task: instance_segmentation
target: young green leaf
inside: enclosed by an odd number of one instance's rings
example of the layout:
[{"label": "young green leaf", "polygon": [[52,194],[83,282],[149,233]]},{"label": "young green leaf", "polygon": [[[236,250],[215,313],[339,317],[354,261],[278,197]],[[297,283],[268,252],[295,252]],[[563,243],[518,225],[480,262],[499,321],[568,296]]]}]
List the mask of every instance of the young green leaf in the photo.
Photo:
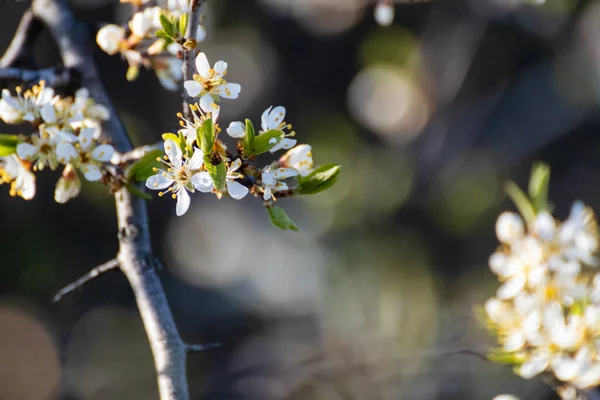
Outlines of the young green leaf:
[{"label": "young green leaf", "polygon": [[243,139],[243,147],[242,154],[244,159],[248,159],[250,157],[254,154],[255,138],[255,130],[252,122],[248,119],[245,120],[246,126],[245,131],[245,135]]},{"label": "young green leaf", "polygon": [[274,129],[265,132],[259,135],[254,138],[254,147],[253,154],[258,155],[267,152],[272,148],[282,139],[284,134],[281,130]]},{"label": "young green leaf", "polygon": [[163,141],[166,141],[170,139],[176,142],[177,144],[179,141],[179,136],[172,133],[163,133],[162,136]]},{"label": "young green leaf", "polygon": [[299,185],[295,192],[301,194],[315,194],[323,191],[333,186],[339,177],[341,166],[337,164],[326,164],[316,168],[308,175],[304,177],[299,176],[298,181]]},{"label": "young green leaf", "polygon": [[226,166],[224,161],[216,165],[211,164],[209,159],[205,157],[205,166],[212,179],[214,187],[219,191],[224,189],[225,185],[227,171]]},{"label": "young green leaf", "polygon": [[155,32],[155,36],[166,40],[172,40],[172,38],[164,29],[160,29]]},{"label": "young green leaf", "polygon": [[177,28],[175,24],[174,25],[172,20],[171,20],[161,11],[159,15],[160,23],[163,29],[168,36],[171,37],[175,36]]},{"label": "young green leaf", "polygon": [[179,25],[179,33],[181,36],[185,36],[188,23],[189,15],[188,13],[183,13],[180,17],[178,27]]},{"label": "young green leaf", "polygon": [[150,200],[153,198],[149,194],[145,192],[141,189],[136,186],[136,184],[125,182],[124,185],[130,193],[137,197],[141,198],[145,200]]},{"label": "young green leaf", "polygon": [[127,169],[126,174],[127,179],[131,181],[145,181],[151,176],[155,174],[154,169],[159,167],[161,163],[156,158],[162,158],[164,153],[160,150],[154,150],[147,153],[139,160],[133,164]]},{"label": "young green leaf", "polygon": [[524,192],[513,182],[507,182],[505,185],[505,190],[507,194],[511,199],[521,214],[526,223],[531,223],[535,218],[536,213],[533,205],[530,200]]},{"label": "young green leaf", "polygon": [[215,141],[215,133],[214,124],[212,119],[206,119],[197,129],[197,143],[199,143],[201,148],[204,153],[205,157],[210,158],[212,157],[214,141]]},{"label": "young green leaf", "polygon": [[4,134],[0,134],[0,156],[5,156],[10,155],[16,153],[16,149],[19,139],[17,135]]},{"label": "young green leaf", "polygon": [[550,169],[549,165],[540,162],[533,165],[530,178],[528,190],[534,208],[537,213],[548,209],[548,190],[550,178]]},{"label": "young green leaf", "polygon": [[275,226],[283,230],[288,230],[298,231],[298,227],[290,218],[287,214],[282,208],[276,206],[266,207],[270,222]]}]

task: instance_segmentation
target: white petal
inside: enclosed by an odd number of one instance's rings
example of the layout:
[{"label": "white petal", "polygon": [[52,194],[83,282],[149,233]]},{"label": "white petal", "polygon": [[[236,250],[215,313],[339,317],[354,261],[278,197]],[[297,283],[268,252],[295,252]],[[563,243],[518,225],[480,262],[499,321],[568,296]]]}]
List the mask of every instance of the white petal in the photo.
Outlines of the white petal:
[{"label": "white petal", "polygon": [[91,146],[94,136],[96,132],[96,129],[92,128],[83,128],[78,136],[78,140],[80,145],[83,150],[87,150]]},{"label": "white petal", "polygon": [[582,388],[586,388],[595,387],[600,385],[600,363],[595,363],[592,367],[582,372],[580,376],[579,376],[574,379],[574,383],[578,386]]},{"label": "white petal", "polygon": [[36,190],[35,181],[35,175],[29,171],[23,171],[16,179],[16,187],[19,192],[21,197],[26,200],[31,200],[35,195]]},{"label": "white petal", "polygon": [[45,87],[38,95],[36,100],[36,104],[40,106],[42,105],[50,102],[54,96],[54,92],[55,93],[53,89],[48,87]]},{"label": "white petal", "polygon": [[267,131],[270,129],[269,126],[269,116],[272,109],[272,105],[263,112],[263,113],[261,117],[261,127],[263,131]]},{"label": "white petal", "polygon": [[91,164],[83,164],[80,168],[83,173],[85,178],[89,181],[98,181],[102,176],[102,174],[98,166]]},{"label": "white petal", "polygon": [[249,189],[243,185],[238,182],[230,180],[226,181],[227,190],[230,196],[235,199],[237,200],[241,199],[247,195],[249,191]]},{"label": "white petal", "polygon": [[203,87],[200,83],[193,80],[189,80],[184,82],[184,87],[187,93],[190,97],[195,97],[199,96],[202,91]]},{"label": "white petal", "polygon": [[103,162],[109,162],[112,157],[114,153],[114,149],[111,145],[105,144],[103,145],[97,146],[92,152],[92,158],[98,161]]},{"label": "white petal", "polygon": [[227,62],[221,61],[217,61],[214,66],[214,69],[217,74],[222,77],[226,72],[227,70],[228,65]]},{"label": "white petal", "polygon": [[29,143],[20,143],[17,147],[16,151],[18,156],[22,159],[25,160],[29,160],[33,159],[38,152],[38,148],[35,146]]},{"label": "white petal", "polygon": [[510,314],[508,306],[504,302],[499,300],[495,298],[490,298],[484,305],[484,309],[489,318],[495,323],[501,324],[507,321]]},{"label": "white petal", "polygon": [[275,180],[272,173],[268,171],[264,171],[263,173],[262,171],[261,178],[262,182],[266,185],[273,185]]},{"label": "white petal", "polygon": [[282,106],[277,106],[269,113],[268,124],[269,128],[267,129],[279,129],[280,124],[284,121],[286,113],[286,109]]},{"label": "white petal", "polygon": [[195,62],[196,67],[199,74],[200,75],[205,78],[209,78],[209,73],[210,65],[208,61],[205,53],[201,52],[197,55]]},{"label": "white petal", "polygon": [[503,346],[503,350],[507,352],[513,352],[521,349],[525,344],[525,338],[521,332],[517,331],[510,334],[505,340]]},{"label": "white petal", "polygon": [[297,142],[297,140],[288,138],[282,138],[277,145],[270,149],[270,152],[273,153],[280,149],[291,149]]},{"label": "white petal", "polygon": [[146,187],[150,189],[157,190],[161,190],[165,189],[170,186],[173,182],[173,180],[168,178],[164,176],[162,172],[149,177],[146,182]]},{"label": "white petal", "polygon": [[272,172],[275,179],[285,179],[291,177],[297,176],[298,172],[295,170],[291,168],[278,168]]},{"label": "white petal", "polygon": [[374,13],[374,18],[377,23],[382,26],[387,26],[391,25],[394,19],[394,8],[393,4],[391,4],[384,2],[378,2],[375,8]]},{"label": "white petal", "polygon": [[574,378],[579,372],[579,363],[572,358],[562,356],[564,357],[553,358],[551,365],[557,378],[563,381],[568,381]]},{"label": "white petal", "polygon": [[556,225],[555,221],[551,214],[547,211],[543,211],[538,214],[533,222],[532,230],[542,239],[546,241],[551,241],[554,237]]},{"label": "white petal", "polygon": [[43,120],[47,123],[54,123],[56,120],[56,114],[54,108],[51,104],[46,103],[42,106],[40,110],[40,114]]},{"label": "white petal", "polygon": [[238,170],[241,167],[242,163],[241,159],[237,158],[239,159],[237,159],[231,163],[230,164],[228,168],[228,173],[234,172]]},{"label": "white petal", "polygon": [[62,164],[66,164],[72,160],[76,159],[78,156],[77,152],[74,147],[69,143],[65,142],[60,144],[56,147],[56,154],[58,161]]},{"label": "white petal", "polygon": [[518,293],[522,291],[526,283],[526,277],[523,275],[518,275],[509,279],[505,282],[498,288],[496,296],[500,299],[510,299],[515,297]]},{"label": "white petal", "polygon": [[214,93],[218,94],[221,97],[229,99],[234,99],[238,98],[241,90],[241,86],[236,83],[229,83],[217,86],[214,90]]},{"label": "white petal", "polygon": [[191,181],[194,188],[204,193],[210,193],[213,189],[213,184],[212,179],[209,173],[205,171],[194,174],[191,178]]},{"label": "white petal", "polygon": [[198,25],[196,36],[196,40],[197,42],[201,42],[205,40],[207,35],[206,29],[201,25]]},{"label": "white petal", "polygon": [[211,95],[207,93],[207,94],[203,95],[200,100],[200,106],[203,111],[207,113],[213,113],[218,112],[219,107],[214,100]]},{"label": "white petal", "polygon": [[503,212],[499,217],[496,224],[496,233],[499,241],[505,243],[509,244],[514,242],[519,239],[524,235],[524,226],[523,222],[520,217],[516,214],[511,212]]},{"label": "white petal", "polygon": [[176,215],[180,216],[184,215],[187,211],[189,207],[190,203],[190,197],[187,191],[183,188],[177,193]]},{"label": "white petal", "polygon": [[203,164],[203,151],[200,149],[195,149],[193,154],[191,158],[189,159],[188,164],[188,168],[191,170],[196,170],[201,168]]},{"label": "white petal", "polygon": [[522,377],[526,379],[530,379],[534,377],[544,371],[548,365],[549,361],[549,357],[545,354],[534,354],[519,367],[517,368],[516,372]]},{"label": "white petal", "polygon": [[245,135],[245,124],[239,121],[234,121],[236,122],[231,122],[227,130],[228,135],[232,137],[233,138],[238,138],[236,139],[243,138]]},{"label": "white petal", "polygon": [[182,151],[179,145],[171,139],[167,139],[164,144],[165,153],[171,162],[173,166],[177,167],[181,166],[182,162]]},{"label": "white petal", "polygon": [[81,187],[80,179],[75,176],[74,178],[68,178],[63,176],[59,180],[56,187],[54,197],[55,201],[60,204],[63,204],[79,195]]}]

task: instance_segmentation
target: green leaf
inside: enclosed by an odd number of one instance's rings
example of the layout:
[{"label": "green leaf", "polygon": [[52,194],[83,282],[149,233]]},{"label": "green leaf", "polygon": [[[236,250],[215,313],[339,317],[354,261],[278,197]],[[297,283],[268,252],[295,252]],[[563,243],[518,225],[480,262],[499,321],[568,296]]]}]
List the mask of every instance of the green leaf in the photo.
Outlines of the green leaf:
[{"label": "green leaf", "polygon": [[206,158],[211,158],[212,156],[215,137],[215,132],[214,125],[212,119],[206,119],[197,129],[197,143],[199,143],[202,150]]},{"label": "green leaf", "polygon": [[0,134],[0,156],[5,156],[10,155],[16,153],[16,149],[19,139],[18,135],[4,134]]},{"label": "green leaf", "polygon": [[227,169],[226,168],[225,162],[221,162],[217,165],[213,165],[208,158],[205,157],[205,166],[212,179],[215,188],[220,191],[224,189],[225,185]]},{"label": "green leaf", "polygon": [[297,225],[291,220],[287,214],[282,208],[276,206],[266,207],[270,222],[275,226],[283,230],[288,230],[298,231]]},{"label": "green leaf", "polygon": [[548,208],[548,190],[550,178],[550,168],[547,164],[539,162],[534,164],[532,168],[529,184],[528,191],[535,210],[538,213]]},{"label": "green leaf", "polygon": [[189,15],[188,13],[184,13],[180,16],[179,21],[179,32],[181,36],[185,36],[188,23]]},{"label": "green leaf", "polygon": [[522,364],[525,360],[523,354],[514,352],[512,353],[504,351],[500,349],[496,349],[498,350],[493,350],[487,354],[487,359],[493,362],[501,364],[514,365],[518,365]]},{"label": "green leaf", "polygon": [[155,36],[166,40],[172,40],[172,38],[164,29],[160,29],[155,32]]},{"label": "green leaf", "polygon": [[161,164],[156,158],[162,158],[164,153],[160,150],[154,150],[147,153],[139,160],[131,165],[126,172],[126,176],[128,180],[133,181],[145,181],[151,176],[155,174],[154,168],[159,168]]},{"label": "green leaf", "polygon": [[[283,137],[284,133],[280,130],[273,129],[265,132],[255,137],[254,141],[254,145],[253,154],[258,155],[267,152],[277,144]],[[277,139],[272,144],[271,140],[273,139]]]},{"label": "green leaf", "polygon": [[521,214],[523,218],[528,224],[532,222],[535,218],[536,213],[533,205],[529,199],[523,191],[513,182],[507,182],[505,186],[505,190],[507,194],[511,199]]},{"label": "green leaf", "polygon": [[252,123],[248,118],[245,121],[246,124],[245,135],[243,139],[243,147],[242,154],[244,159],[247,159],[254,154],[255,138],[255,131],[254,127]]},{"label": "green leaf", "polygon": [[150,200],[153,198],[149,194],[145,192],[134,184],[125,181],[124,186],[127,188],[130,193],[137,197],[141,198],[145,200]]},{"label": "green leaf", "polygon": [[341,166],[337,164],[326,164],[318,167],[307,176],[298,178],[299,187],[295,190],[299,194],[315,194],[323,191],[333,186],[339,177]]},{"label": "green leaf", "polygon": [[159,15],[160,22],[162,27],[165,32],[169,37],[173,37],[176,33],[177,29],[176,25],[161,11]]}]

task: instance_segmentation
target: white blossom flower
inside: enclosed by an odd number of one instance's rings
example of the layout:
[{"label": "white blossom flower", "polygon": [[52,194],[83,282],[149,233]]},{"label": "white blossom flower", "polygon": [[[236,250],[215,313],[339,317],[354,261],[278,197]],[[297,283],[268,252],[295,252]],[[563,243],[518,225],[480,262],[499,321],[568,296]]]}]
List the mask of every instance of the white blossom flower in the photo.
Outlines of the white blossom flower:
[{"label": "white blossom flower", "polygon": [[245,125],[243,122],[239,121],[233,121],[235,122],[231,122],[227,130],[228,135],[233,138],[240,139],[244,137],[245,135]]},{"label": "white blossom flower", "polygon": [[81,181],[76,173],[74,168],[72,164],[67,164],[64,170],[60,179],[58,180],[55,191],[54,198],[57,203],[63,204],[79,195],[81,188]]},{"label": "white blossom flower", "polygon": [[178,113],[179,118],[181,119],[180,124],[183,128],[177,132],[182,133],[186,138],[187,145],[190,146],[197,140],[197,129],[208,119],[212,119],[213,123],[216,127],[220,109],[218,108],[211,113],[205,113],[195,104],[190,104],[191,119],[184,117],[182,113]]},{"label": "white blossom flower", "polygon": [[394,7],[392,3],[388,0],[380,0],[377,4],[374,11],[374,17],[377,23],[382,26],[387,26],[391,25],[394,19]]},{"label": "white blossom flower", "polygon": [[287,184],[281,180],[298,175],[297,171],[290,168],[279,168],[273,171],[268,168],[263,171],[261,175],[261,179],[263,186],[263,199],[266,201],[271,200],[276,200],[274,193],[276,192],[288,190],[289,188]]},{"label": "white blossom flower", "polygon": [[214,96],[232,99],[236,99],[239,95],[241,88],[239,84],[233,83],[227,83],[224,78],[227,72],[227,63],[223,61],[219,61],[215,63],[214,68],[211,68],[205,53],[200,52],[196,58],[195,62],[198,74],[194,74],[194,80],[184,81],[184,87],[190,97],[200,97],[200,107],[206,112],[213,112],[218,106],[215,102]]},{"label": "white blossom flower", "polygon": [[26,200],[31,200],[35,195],[36,188],[35,183],[35,176],[30,170],[28,165],[22,161],[15,155],[10,155],[8,156],[0,157],[0,184],[7,183],[11,183],[10,196],[19,196]]},{"label": "white blossom flower", "polygon": [[38,136],[37,134],[30,136],[31,143],[25,142],[18,144],[16,150],[17,155],[22,159],[33,163],[35,170],[42,170],[47,166],[54,171],[58,165],[59,161],[59,157],[57,156],[56,149],[59,144],[68,140],[67,138],[60,133],[50,130],[41,129]]},{"label": "white blossom flower", "polygon": [[234,199],[239,200],[243,198],[248,194],[249,190],[247,187],[236,181],[236,179],[243,178],[243,174],[236,171],[242,166],[241,158],[240,160],[239,158],[234,161],[230,163],[227,169],[226,180],[226,185],[228,194]]},{"label": "white blossom flower", "polygon": [[91,121],[104,121],[110,119],[110,111],[106,106],[96,103],[90,96],[89,90],[86,88],[81,88],[76,91],[73,102],[68,108],[69,118],[67,122],[71,124],[75,122],[85,121],[89,123]]},{"label": "white blossom flower", "polygon": [[164,142],[164,146],[166,155],[164,163],[168,166],[166,170],[157,170],[158,173],[148,178],[146,184],[149,189],[158,190],[168,189],[164,192],[160,192],[159,197],[170,191],[174,199],[177,199],[176,212],[178,216],[184,215],[188,210],[190,203],[190,198],[188,191],[193,193],[196,189],[202,192],[209,192],[213,190],[213,186],[211,178],[207,171],[198,172],[203,165],[203,152],[196,148],[191,158],[184,160],[181,148],[172,140],[170,139]]},{"label": "white blossom flower", "polygon": [[297,171],[300,176],[306,176],[313,171],[313,162],[311,146],[304,144],[303,145],[299,145],[289,150],[282,156],[278,162],[279,165],[287,168],[291,168]]},{"label": "white blossom flower", "polygon": [[273,153],[281,149],[290,149],[298,142],[294,139],[289,138],[286,136],[294,136],[295,132],[285,132],[293,127],[285,122],[286,109],[282,106],[278,106],[274,108],[271,106],[262,113],[261,120],[261,126],[262,130],[261,133],[271,130],[280,130],[282,133],[282,138],[278,140],[274,138],[271,139],[271,143],[277,143],[269,151]]},{"label": "white blossom flower", "polygon": [[158,7],[148,7],[141,11],[135,13],[129,24],[131,30],[133,34],[140,38],[142,38],[151,33],[161,28],[160,17],[161,9]]},{"label": "white blossom flower", "polygon": [[89,181],[96,181],[102,178],[101,164],[110,161],[114,153],[114,149],[111,145],[105,144],[98,144],[94,137],[97,129],[91,128],[86,128],[81,130],[75,145],[67,142],[60,143],[56,149],[56,154],[59,160],[63,164],[72,163],[81,170],[85,178]]},{"label": "white blossom flower", "polygon": [[98,32],[96,37],[96,41],[100,48],[107,53],[111,55],[115,54],[119,51],[121,47],[121,43],[125,38],[125,30],[121,27],[113,24],[109,24],[102,27]]},{"label": "white blossom flower", "polygon": [[45,110],[43,115],[51,119],[51,103],[54,97],[54,90],[46,87],[42,81],[39,86],[37,85],[23,93],[19,87],[16,91],[18,97],[13,97],[8,89],[2,89],[2,97],[0,101],[0,116],[6,123],[13,124],[19,123],[23,121],[33,122],[42,117],[41,110]]}]

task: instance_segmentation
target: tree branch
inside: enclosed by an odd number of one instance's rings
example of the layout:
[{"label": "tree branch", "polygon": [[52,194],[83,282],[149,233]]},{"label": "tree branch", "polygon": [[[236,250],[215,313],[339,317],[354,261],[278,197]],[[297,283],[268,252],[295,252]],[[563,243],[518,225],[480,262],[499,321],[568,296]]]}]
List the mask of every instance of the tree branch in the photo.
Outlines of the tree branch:
[{"label": "tree branch", "polygon": [[120,265],[116,259],[113,259],[94,268],[83,276],[67,286],[60,290],[55,296],[52,301],[56,303],[65,295],[69,293],[82,287],[83,285],[104,273],[108,271],[118,267]]},{"label": "tree branch", "polygon": [[34,15],[34,14],[30,8],[23,15],[12,41],[2,57],[0,59],[0,68],[5,68],[15,65],[19,60],[32,57],[33,49],[33,43],[38,35],[41,31],[41,25]]},{"label": "tree branch", "polygon": [[55,88],[65,87],[70,85],[73,81],[72,70],[67,68],[59,67],[53,67],[39,70],[31,70],[16,68],[0,68],[0,80],[18,81],[30,85],[38,82],[44,80],[48,86]]},{"label": "tree branch", "polygon": [[[151,249],[146,206],[143,200],[135,197],[124,188],[115,193],[116,206],[119,234],[119,252],[116,258],[121,269],[128,279],[134,293],[139,311],[146,331],[154,359],[158,380],[159,395],[162,400],[188,400],[189,396],[185,367],[186,355],[186,347],[179,334],[160,281],[154,266],[154,257]],[[125,153],[133,149],[129,137],[118,119],[101,82],[94,62],[90,36],[84,26],[75,20],[65,0],[33,0],[32,7],[34,15],[48,27],[58,46],[64,65],[75,70],[81,75],[82,85],[87,87],[95,101],[109,108],[111,117],[104,125],[105,131],[111,138],[118,152]]]},{"label": "tree branch", "polygon": [[[198,26],[200,22],[200,17],[202,13],[202,6],[206,0],[191,0],[189,13],[188,24],[186,30],[186,38],[192,38],[195,40]],[[195,48],[190,50],[184,49],[183,56],[183,63],[182,68],[183,76],[182,83],[189,80],[192,80],[195,68],[194,62],[197,54],[196,47],[198,46],[193,47]],[[185,118],[191,119],[191,112],[189,106],[189,97],[185,89],[182,88],[182,96],[183,114]]]}]

